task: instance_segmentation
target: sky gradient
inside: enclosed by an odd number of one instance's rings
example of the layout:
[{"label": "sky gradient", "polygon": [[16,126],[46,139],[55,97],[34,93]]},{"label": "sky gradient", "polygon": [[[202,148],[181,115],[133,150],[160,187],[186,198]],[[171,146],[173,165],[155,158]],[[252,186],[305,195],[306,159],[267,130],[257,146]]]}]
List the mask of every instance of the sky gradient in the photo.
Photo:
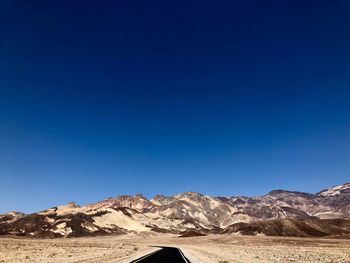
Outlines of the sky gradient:
[{"label": "sky gradient", "polygon": [[27,2],[4,0],[0,7],[0,213],[14,210],[33,212],[74,200],[81,204],[94,202],[113,195],[142,193],[150,198],[159,193],[168,195],[191,190],[213,195],[255,195],[264,194],[273,189],[284,189],[315,192],[326,187],[350,181],[350,1],[223,1],[217,2],[195,1],[47,1]]}]

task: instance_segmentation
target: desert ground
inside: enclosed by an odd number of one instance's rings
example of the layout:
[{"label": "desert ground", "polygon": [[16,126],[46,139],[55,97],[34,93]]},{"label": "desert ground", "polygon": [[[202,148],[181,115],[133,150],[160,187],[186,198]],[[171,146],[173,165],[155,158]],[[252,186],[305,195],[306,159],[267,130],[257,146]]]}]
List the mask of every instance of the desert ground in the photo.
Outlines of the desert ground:
[{"label": "desert ground", "polygon": [[213,235],[201,237],[180,237],[168,234],[149,234],[132,234],[115,236],[50,239],[36,239],[5,237],[0,237],[0,262],[70,262],[128,262],[156,249],[152,246],[175,246],[180,248],[193,263],[200,262],[206,263],[249,262],[327,262],[341,263],[350,262],[350,240],[342,239],[298,238],[291,238],[256,236]]}]

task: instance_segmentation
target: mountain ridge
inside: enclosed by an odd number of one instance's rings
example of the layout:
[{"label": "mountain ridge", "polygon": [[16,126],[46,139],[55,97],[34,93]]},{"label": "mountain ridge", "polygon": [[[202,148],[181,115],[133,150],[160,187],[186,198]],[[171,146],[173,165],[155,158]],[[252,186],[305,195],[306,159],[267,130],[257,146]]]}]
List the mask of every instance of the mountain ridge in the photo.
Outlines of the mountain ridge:
[{"label": "mountain ridge", "polygon": [[[191,191],[169,196],[159,194],[148,200],[143,194],[129,195],[121,195],[84,206],[80,206],[73,202],[28,215],[14,212],[0,215],[0,235],[17,235],[39,237],[67,237],[91,235],[118,234],[150,231],[165,233],[195,233],[199,234],[220,233],[231,233],[235,232],[243,234],[258,233],[268,235],[272,234],[281,235],[308,235],[314,233],[329,235],[333,229],[335,234],[349,234],[346,221],[350,219],[350,182],[323,190],[314,194],[295,191],[281,190],[273,190],[264,195],[251,197],[242,196],[220,197],[215,197]],[[332,226],[336,219],[346,220],[339,226]],[[312,228],[324,230],[318,232]]]}]

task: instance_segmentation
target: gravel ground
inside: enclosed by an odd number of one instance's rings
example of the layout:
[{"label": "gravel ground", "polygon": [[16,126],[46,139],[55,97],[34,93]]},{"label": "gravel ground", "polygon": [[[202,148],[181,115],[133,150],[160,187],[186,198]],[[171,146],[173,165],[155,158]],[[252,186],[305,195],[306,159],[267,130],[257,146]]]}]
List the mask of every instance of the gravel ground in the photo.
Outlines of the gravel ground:
[{"label": "gravel ground", "polygon": [[127,261],[135,258],[150,251],[150,246],[157,245],[176,246],[180,248],[204,263],[231,263],[267,262],[271,263],[278,262],[305,262],[350,263],[350,240],[338,239],[296,238],[260,237],[224,235],[214,235],[202,237],[196,237],[180,238],[174,235],[144,234],[135,235],[131,235],[100,237],[61,239],[29,239],[0,237],[0,262],[95,262],[110,262]]}]

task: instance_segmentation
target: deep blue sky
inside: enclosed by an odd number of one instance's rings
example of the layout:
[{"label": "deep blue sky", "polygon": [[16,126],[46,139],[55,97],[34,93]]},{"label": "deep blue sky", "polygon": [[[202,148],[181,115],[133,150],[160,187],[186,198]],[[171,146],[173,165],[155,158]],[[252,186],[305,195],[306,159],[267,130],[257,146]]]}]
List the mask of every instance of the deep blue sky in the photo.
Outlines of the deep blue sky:
[{"label": "deep blue sky", "polygon": [[214,195],[258,195],[277,188],[314,192],[326,187],[350,181],[350,1],[295,1],[130,1],[40,1],[36,2],[5,0],[0,3],[0,211],[16,210],[31,212],[74,200],[82,204],[121,194],[134,194],[140,192],[150,198],[157,193],[170,194],[192,190]]}]

